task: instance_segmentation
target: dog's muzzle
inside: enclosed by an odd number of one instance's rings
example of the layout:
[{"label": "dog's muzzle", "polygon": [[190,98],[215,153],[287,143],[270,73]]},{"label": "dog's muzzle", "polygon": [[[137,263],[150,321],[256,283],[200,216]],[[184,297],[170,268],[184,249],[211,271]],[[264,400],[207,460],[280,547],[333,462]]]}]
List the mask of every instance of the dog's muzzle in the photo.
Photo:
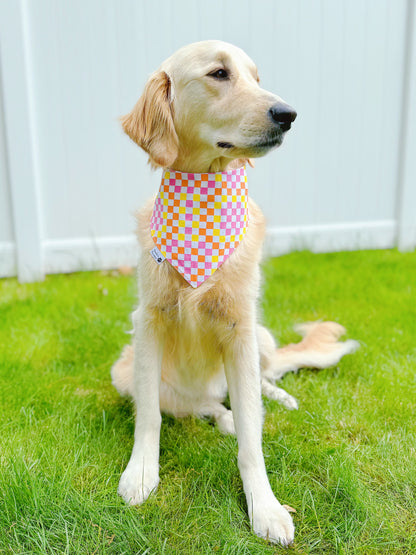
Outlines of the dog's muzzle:
[{"label": "dog's muzzle", "polygon": [[296,119],[297,115],[296,111],[292,107],[287,104],[279,102],[274,105],[270,108],[268,113],[270,118],[274,123],[278,124],[280,128],[283,132],[288,131],[291,127],[292,122]]}]

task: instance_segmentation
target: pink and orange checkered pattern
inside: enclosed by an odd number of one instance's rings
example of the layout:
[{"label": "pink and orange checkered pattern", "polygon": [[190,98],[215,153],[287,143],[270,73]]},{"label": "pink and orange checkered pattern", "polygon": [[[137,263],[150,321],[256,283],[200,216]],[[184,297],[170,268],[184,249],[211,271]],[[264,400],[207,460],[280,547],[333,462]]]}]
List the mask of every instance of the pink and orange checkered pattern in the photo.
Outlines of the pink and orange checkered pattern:
[{"label": "pink and orange checkered pattern", "polygon": [[176,268],[192,287],[198,287],[218,269],[237,247],[245,235],[248,224],[248,204],[247,181],[245,167],[234,170],[214,173],[186,173],[169,170],[164,171],[160,188],[154,207],[151,222],[151,232],[154,242],[159,250],[172,266]]}]

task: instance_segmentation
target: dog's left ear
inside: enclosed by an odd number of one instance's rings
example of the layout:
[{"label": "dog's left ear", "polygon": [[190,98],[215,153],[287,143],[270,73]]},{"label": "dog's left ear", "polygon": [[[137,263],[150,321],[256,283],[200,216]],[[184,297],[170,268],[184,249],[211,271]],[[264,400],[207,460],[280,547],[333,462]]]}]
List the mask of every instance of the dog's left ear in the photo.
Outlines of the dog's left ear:
[{"label": "dog's left ear", "polygon": [[143,93],[130,113],[120,119],[123,127],[127,135],[149,154],[150,163],[157,166],[170,167],[178,156],[178,138],[175,130],[170,99],[171,93],[171,85],[169,77],[165,72],[160,71],[153,74],[148,80]]}]

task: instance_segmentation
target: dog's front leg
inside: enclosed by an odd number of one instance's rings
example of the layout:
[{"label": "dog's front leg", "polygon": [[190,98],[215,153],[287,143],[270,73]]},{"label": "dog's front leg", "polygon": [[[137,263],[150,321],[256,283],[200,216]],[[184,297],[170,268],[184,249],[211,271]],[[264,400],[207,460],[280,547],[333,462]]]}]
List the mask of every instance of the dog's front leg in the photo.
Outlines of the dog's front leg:
[{"label": "dog's front leg", "polygon": [[118,491],[125,501],[132,505],[139,504],[146,500],[152,491],[156,489],[159,481],[159,446],[161,418],[159,404],[159,397],[162,355],[162,347],[153,329],[146,320],[144,311],[139,307],[133,316],[134,326],[134,399],[136,407],[136,414],[134,444],[130,460],[120,479]]},{"label": "dog's front leg", "polygon": [[266,472],[262,450],[262,411],[259,355],[255,330],[255,325],[250,325],[245,329],[239,329],[238,323],[234,330],[234,335],[224,351],[224,364],[229,389],[230,399],[238,441],[238,463],[243,483],[251,525],[256,534],[270,541],[287,545],[293,541],[294,535],[294,528],[292,520],[288,512],[277,500],[272,492]]}]

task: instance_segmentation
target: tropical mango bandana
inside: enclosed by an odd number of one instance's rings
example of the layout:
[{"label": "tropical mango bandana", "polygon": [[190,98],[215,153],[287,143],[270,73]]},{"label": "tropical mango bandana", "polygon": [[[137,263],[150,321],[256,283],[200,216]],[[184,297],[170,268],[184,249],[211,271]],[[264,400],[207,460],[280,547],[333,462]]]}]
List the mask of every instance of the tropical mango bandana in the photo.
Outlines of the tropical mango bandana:
[{"label": "tropical mango bandana", "polygon": [[234,170],[214,173],[186,173],[170,170],[164,171],[159,192],[154,205],[151,221],[151,233],[156,247],[150,252],[157,263],[161,263],[166,259],[185,279],[194,288],[199,286],[218,269],[237,247],[245,235],[249,220],[247,182],[245,167]]}]

